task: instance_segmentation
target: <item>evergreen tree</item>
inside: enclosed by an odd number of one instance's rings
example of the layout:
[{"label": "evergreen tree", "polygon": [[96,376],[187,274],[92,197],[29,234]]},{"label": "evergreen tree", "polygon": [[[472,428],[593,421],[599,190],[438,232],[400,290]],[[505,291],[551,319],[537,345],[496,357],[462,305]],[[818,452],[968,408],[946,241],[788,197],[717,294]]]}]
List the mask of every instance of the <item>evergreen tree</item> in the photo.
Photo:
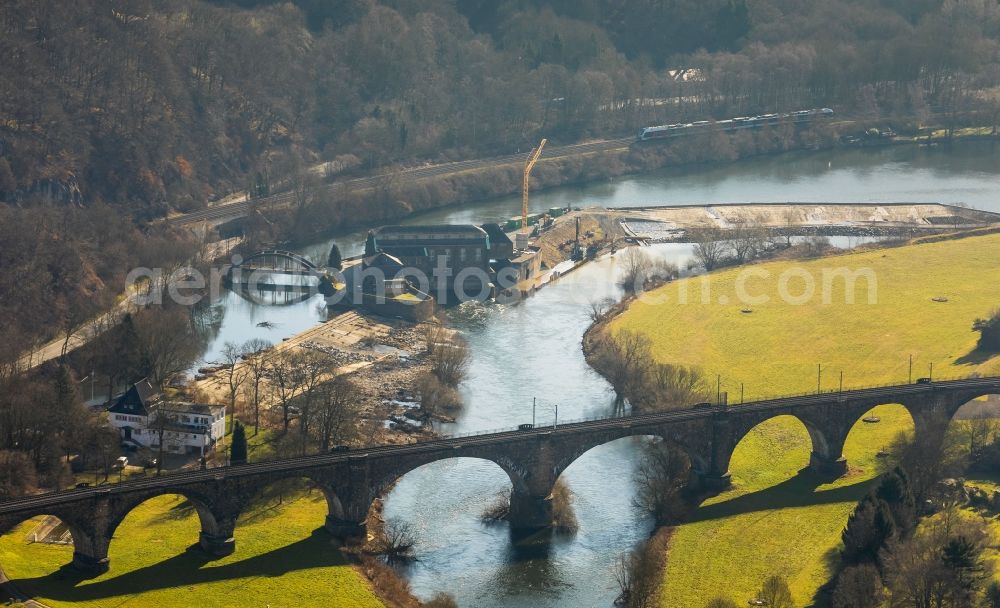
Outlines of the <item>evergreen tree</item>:
[{"label": "evergreen tree", "polygon": [[978,593],[982,582],[986,576],[984,566],[981,559],[981,548],[975,543],[962,536],[951,539],[942,549],[941,560],[946,573],[945,588],[953,606],[971,606]]},{"label": "evergreen tree", "polygon": [[338,270],[342,270],[342,256],[337,244],[333,243],[330,250],[328,258],[327,265],[330,268],[334,268]]},{"label": "evergreen tree", "polygon": [[844,546],[842,554],[845,561],[849,563],[855,563],[876,562],[880,549],[896,534],[896,526],[889,506],[885,501],[878,498],[873,493],[869,493],[861,500],[849,519],[847,525],[842,533],[842,539]]},{"label": "evergreen tree", "polygon": [[377,251],[374,231],[369,230],[366,240],[365,247],[365,257],[374,255]]},{"label": "evergreen tree", "polygon": [[844,547],[842,553],[843,559],[849,563],[856,563],[868,561],[869,549],[873,543],[874,533],[874,515],[875,511],[872,494],[868,494],[863,497],[849,517],[848,521],[842,533],[842,540]]},{"label": "evergreen tree", "polygon": [[1000,608],[1000,583],[994,582],[987,588],[985,595],[985,608]]},{"label": "evergreen tree", "polygon": [[873,543],[870,549],[871,561],[877,560],[879,552],[895,535],[897,529],[889,505],[883,500],[877,499],[875,504],[876,508],[873,522],[875,535],[874,534]]},{"label": "evergreen tree", "polygon": [[897,466],[894,470],[884,475],[875,491],[875,497],[886,502],[892,514],[895,525],[900,534],[908,534],[913,528],[917,522],[916,503],[906,473]]},{"label": "evergreen tree", "polygon": [[232,439],[230,461],[232,465],[246,464],[247,460],[247,441],[245,429],[241,422],[236,421],[234,426]]}]

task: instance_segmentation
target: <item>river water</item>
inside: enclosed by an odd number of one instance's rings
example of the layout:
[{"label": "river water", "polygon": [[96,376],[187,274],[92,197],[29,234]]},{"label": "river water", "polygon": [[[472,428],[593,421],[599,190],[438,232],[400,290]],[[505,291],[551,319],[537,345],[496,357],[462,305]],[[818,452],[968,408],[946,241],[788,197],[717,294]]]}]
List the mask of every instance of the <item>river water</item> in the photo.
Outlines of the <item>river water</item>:
[{"label": "river water", "polygon": [[[562,475],[572,492],[579,529],[574,535],[554,538],[547,547],[526,549],[511,542],[506,524],[483,524],[480,516],[510,485],[505,473],[494,464],[465,458],[430,464],[407,474],[387,497],[384,514],[388,519],[408,522],[415,532],[417,561],[403,570],[417,595],[425,600],[439,590],[453,594],[462,607],[609,607],[618,593],[611,569],[615,557],[649,535],[653,522],[633,506],[632,475],[638,439],[627,439],[593,449],[570,466]],[[620,206],[756,202],[954,202],[1000,212],[997,184],[1000,177],[1000,150],[989,143],[969,143],[952,147],[920,148],[913,146],[843,150],[766,157],[733,164],[659,172],[602,183],[554,189],[532,195],[533,211],[558,206]],[[589,302],[596,298],[617,297],[615,258],[605,258],[578,269],[516,306],[468,304],[448,311],[451,322],[466,335],[473,353],[469,377],[461,388],[466,408],[446,432],[466,432],[508,427],[532,420],[532,398],[537,398],[536,423],[552,424],[557,406],[559,421],[609,414],[613,396],[608,384],[587,366],[580,349],[581,336],[589,323]],[[321,297],[286,306],[260,306],[228,292],[214,305],[216,327],[202,360],[214,361],[226,341],[241,342],[255,336],[275,341],[308,328],[326,316]],[[479,223],[504,220],[519,212],[520,199],[506,197],[456,208],[442,209],[409,219],[406,223]],[[691,255],[690,244],[657,245],[649,251],[682,265]],[[361,232],[335,237],[345,255],[359,253],[363,240]],[[314,259],[324,260],[330,245],[329,240],[300,250]]]}]

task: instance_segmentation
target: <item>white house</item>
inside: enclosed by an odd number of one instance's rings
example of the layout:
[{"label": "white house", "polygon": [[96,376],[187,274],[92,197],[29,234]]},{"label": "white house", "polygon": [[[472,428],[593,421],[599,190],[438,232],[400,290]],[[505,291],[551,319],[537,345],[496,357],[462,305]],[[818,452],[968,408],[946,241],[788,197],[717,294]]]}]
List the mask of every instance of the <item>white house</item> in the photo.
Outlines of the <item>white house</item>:
[{"label": "white house", "polygon": [[152,384],[146,379],[131,386],[108,410],[110,425],[118,430],[123,441],[133,443],[146,448],[159,450],[161,431],[163,440],[163,451],[169,453],[206,455],[225,435],[225,407],[164,400]]}]

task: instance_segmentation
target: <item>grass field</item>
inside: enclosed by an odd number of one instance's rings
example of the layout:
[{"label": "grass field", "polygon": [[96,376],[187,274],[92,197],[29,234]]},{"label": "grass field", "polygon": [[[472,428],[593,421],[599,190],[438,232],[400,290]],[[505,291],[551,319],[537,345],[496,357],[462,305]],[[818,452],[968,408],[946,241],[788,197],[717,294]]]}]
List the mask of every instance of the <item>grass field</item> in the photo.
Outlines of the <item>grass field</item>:
[{"label": "grass field", "polygon": [[72,547],[26,542],[26,537],[37,521],[28,522],[0,538],[0,565],[20,589],[52,607],[129,607],[186,608],[190,606],[330,606],[360,608],[381,606],[362,577],[345,560],[324,531],[317,531],[324,521],[327,505],[321,493],[286,495],[281,505],[272,499],[243,517],[236,529],[236,553],[211,562],[200,550],[187,550],[198,540],[199,518],[180,496],[162,496],[146,502],[131,513],[117,530],[110,548],[111,570],[98,578],[82,581],[59,569],[72,558]]},{"label": "grass field", "polygon": [[[977,354],[971,323],[1000,304],[1000,236],[992,235],[804,261],[771,262],[752,267],[758,273],[744,282],[745,293],[769,296],[768,303],[741,304],[738,297],[739,268],[670,284],[653,293],[662,303],[637,302],[611,326],[639,331],[653,339],[655,357],[660,361],[700,366],[713,381],[720,374],[731,403],[738,402],[741,382],[747,398],[817,390],[817,364],[823,365],[822,389],[836,390],[843,370],[846,387],[908,381],[910,354],[914,361],[913,377],[926,376],[932,362],[935,377],[1000,372],[1000,357]],[[844,451],[852,470],[846,477],[824,486],[808,473],[796,474],[808,463],[809,441],[805,428],[792,417],[776,418],[757,427],[738,447],[730,465],[735,487],[701,505],[691,522],[679,527],[672,539],[664,586],[664,606],[700,606],[716,595],[727,596],[744,606],[766,576],[777,572],[788,578],[798,605],[811,605],[819,586],[828,579],[846,517],[878,471],[876,452],[901,430],[912,428],[912,421],[901,406],[877,407],[882,423],[855,425]],[[823,269],[871,269],[876,281],[875,303],[869,304],[866,280],[855,283],[855,304],[848,304],[842,282],[829,292],[829,303],[822,302]],[[802,305],[782,300],[778,280],[786,272],[794,273],[785,290],[798,297],[805,292],[806,275],[813,277],[816,296]]]}]

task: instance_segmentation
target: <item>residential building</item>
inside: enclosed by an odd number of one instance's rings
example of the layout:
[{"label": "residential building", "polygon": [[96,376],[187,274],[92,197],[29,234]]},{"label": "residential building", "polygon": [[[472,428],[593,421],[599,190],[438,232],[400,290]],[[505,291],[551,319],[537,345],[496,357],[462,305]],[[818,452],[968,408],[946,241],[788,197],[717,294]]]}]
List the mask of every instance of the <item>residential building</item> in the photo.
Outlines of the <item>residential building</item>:
[{"label": "residential building", "polygon": [[123,442],[129,442],[142,447],[159,450],[162,435],[163,451],[169,453],[206,455],[224,437],[226,424],[225,407],[166,400],[148,380],[142,380],[128,388],[108,410],[109,424],[118,430]]}]

